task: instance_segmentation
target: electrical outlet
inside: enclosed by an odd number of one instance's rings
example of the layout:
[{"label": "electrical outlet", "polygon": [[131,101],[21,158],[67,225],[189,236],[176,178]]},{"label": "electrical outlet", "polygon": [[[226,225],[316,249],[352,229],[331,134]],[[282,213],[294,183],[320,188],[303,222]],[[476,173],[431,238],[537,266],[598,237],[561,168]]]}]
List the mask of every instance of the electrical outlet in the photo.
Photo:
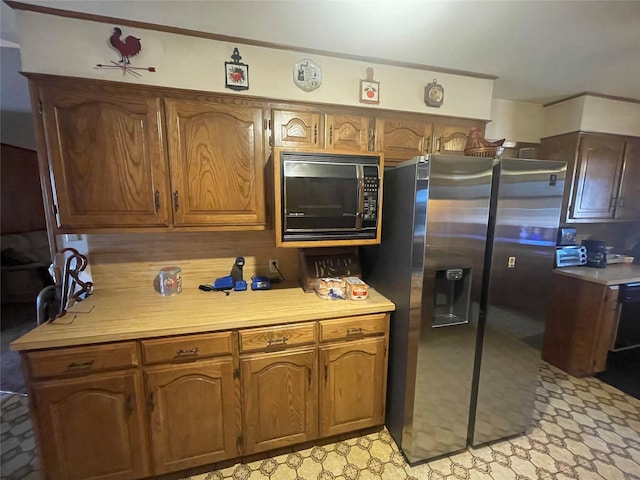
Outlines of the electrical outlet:
[{"label": "electrical outlet", "polygon": [[[279,264],[277,259],[269,259],[269,273],[278,273],[277,266],[279,269]],[[275,263],[275,267],[274,265]]]}]

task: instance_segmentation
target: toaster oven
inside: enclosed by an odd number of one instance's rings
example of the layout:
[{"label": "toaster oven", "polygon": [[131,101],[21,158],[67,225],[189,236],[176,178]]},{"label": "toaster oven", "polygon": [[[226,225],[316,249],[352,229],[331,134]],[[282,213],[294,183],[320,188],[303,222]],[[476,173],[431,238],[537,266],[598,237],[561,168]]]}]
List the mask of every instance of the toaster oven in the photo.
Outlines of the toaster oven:
[{"label": "toaster oven", "polygon": [[556,267],[580,266],[587,264],[587,249],[583,246],[562,246],[556,247],[555,264]]}]

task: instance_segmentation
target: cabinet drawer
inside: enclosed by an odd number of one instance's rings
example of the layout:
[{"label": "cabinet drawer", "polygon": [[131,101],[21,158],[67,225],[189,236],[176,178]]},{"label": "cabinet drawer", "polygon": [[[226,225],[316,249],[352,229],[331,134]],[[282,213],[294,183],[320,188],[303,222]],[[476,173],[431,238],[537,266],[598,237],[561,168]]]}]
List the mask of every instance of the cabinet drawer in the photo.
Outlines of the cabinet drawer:
[{"label": "cabinet drawer", "polygon": [[138,365],[138,357],[135,342],[125,342],[121,343],[110,344],[30,352],[26,354],[31,378],[42,378],[76,374],[82,374],[117,369],[123,369]]},{"label": "cabinet drawer", "polygon": [[168,362],[172,362],[178,360],[190,360],[225,355],[230,355],[232,352],[232,332],[219,332],[221,333],[191,335],[149,340],[142,341],[143,360],[145,364],[150,364]]},{"label": "cabinet drawer", "polygon": [[374,335],[384,335],[388,330],[388,314],[375,314],[356,317],[352,317],[330,320],[324,320],[319,322],[320,336],[320,341],[326,341],[348,339]]},{"label": "cabinet drawer", "polygon": [[300,324],[286,325],[242,330],[239,332],[240,338],[240,351],[244,352],[301,345],[315,343],[315,322],[309,322]]}]

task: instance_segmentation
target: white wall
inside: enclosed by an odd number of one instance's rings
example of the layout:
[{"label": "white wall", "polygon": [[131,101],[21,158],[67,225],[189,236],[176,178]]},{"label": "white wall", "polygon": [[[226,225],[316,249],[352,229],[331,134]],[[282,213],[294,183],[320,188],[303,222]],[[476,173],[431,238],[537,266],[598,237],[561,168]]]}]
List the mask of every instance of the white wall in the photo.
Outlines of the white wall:
[{"label": "white wall", "polygon": [[544,137],[581,130],[585,131],[635,136],[640,136],[640,104],[585,95],[546,107],[544,111]]},{"label": "white wall", "polygon": [[[250,89],[236,94],[297,101],[366,106],[359,102],[359,81],[366,78],[366,68],[371,65],[375,71],[374,80],[380,81],[380,104],[371,107],[469,118],[490,119],[493,81],[489,80],[374,64],[281,50],[242,45],[149,30],[122,27],[124,36],[131,35],[141,38],[142,51],[131,60],[132,66],[157,68],[155,73],[144,71],[139,79],[113,69],[99,69],[94,66],[119,60],[119,55],[109,44],[108,40],[115,25],[18,10],[16,14],[19,29],[23,71],[210,91],[232,93],[224,85],[224,62],[229,61],[234,47],[238,47],[244,63],[248,64]],[[323,86],[312,92],[304,92],[293,84],[293,65],[308,56],[323,69]],[[427,108],[423,101],[424,87],[435,79],[445,88],[444,105],[440,108]]]},{"label": "white wall", "polygon": [[583,96],[545,107],[544,112],[544,124],[543,137],[561,134],[580,130],[584,106],[585,97]]},{"label": "white wall", "polygon": [[541,105],[496,99],[492,100],[491,120],[486,129],[486,138],[494,140],[504,138],[508,141],[513,141],[539,143],[541,138],[577,131],[583,131],[635,136],[640,136],[640,104],[586,95],[545,107]]},{"label": "white wall", "polygon": [[585,100],[581,125],[581,129],[585,131],[594,131],[606,133],[613,133],[634,136],[640,136],[640,104],[607,99],[603,98],[588,96]]},{"label": "white wall", "polygon": [[539,143],[543,130],[544,113],[542,105],[522,102],[517,102],[497,99],[493,99],[492,103],[491,118],[492,121],[487,125],[485,136],[488,139],[495,140],[504,138],[509,142]]},{"label": "white wall", "polygon": [[0,139],[2,143],[14,146],[35,150],[35,140],[34,127],[28,90],[28,83],[26,78],[18,73],[21,69],[20,62],[20,53],[17,48],[3,47],[0,50],[0,79],[1,91],[0,103],[1,109],[0,126]]}]

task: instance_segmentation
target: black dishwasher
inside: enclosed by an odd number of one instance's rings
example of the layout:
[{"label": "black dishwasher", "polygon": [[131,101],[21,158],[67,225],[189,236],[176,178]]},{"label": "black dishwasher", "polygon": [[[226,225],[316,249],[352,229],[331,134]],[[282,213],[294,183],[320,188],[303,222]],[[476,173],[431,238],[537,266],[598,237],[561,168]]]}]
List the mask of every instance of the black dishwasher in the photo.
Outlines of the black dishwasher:
[{"label": "black dishwasher", "polygon": [[638,373],[640,369],[640,348],[634,348],[640,345],[640,282],[620,285],[619,294],[618,313],[617,317],[618,323],[615,342],[608,354],[605,371],[599,373],[595,375],[600,380],[640,400],[640,377]]},{"label": "black dishwasher", "polygon": [[640,282],[626,284],[620,285],[618,301],[619,302],[618,321],[613,351],[618,351],[638,347],[640,347]]}]

